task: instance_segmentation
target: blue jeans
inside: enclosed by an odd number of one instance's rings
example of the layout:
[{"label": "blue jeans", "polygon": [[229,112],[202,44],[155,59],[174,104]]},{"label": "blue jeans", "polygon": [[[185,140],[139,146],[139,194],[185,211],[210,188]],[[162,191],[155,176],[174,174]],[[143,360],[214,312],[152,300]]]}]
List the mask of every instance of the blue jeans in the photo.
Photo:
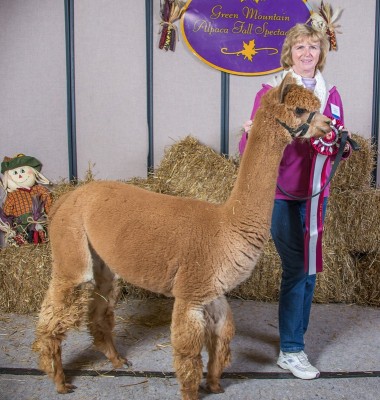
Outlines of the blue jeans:
[{"label": "blue jeans", "polygon": [[[304,335],[308,326],[311,307],[316,280],[316,275],[308,275],[304,270],[304,240],[306,209],[306,201],[282,200],[279,199],[274,201],[274,207],[272,216],[271,233],[273,240],[282,262],[282,277],[279,301],[279,319],[280,349],[284,352],[298,352],[304,350]],[[325,216],[327,201],[325,197],[323,207],[323,219]]]}]

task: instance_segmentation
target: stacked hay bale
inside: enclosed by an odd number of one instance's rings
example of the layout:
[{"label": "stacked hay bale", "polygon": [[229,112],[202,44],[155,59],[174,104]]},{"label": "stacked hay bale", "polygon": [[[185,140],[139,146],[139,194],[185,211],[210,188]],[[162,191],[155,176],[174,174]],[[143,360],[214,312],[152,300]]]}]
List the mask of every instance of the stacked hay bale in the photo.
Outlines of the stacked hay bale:
[{"label": "stacked hay bale", "polygon": [[[375,151],[369,140],[366,140],[355,134],[354,139],[360,144],[361,150],[353,153],[349,160],[342,163],[331,185],[331,196],[329,202],[329,208],[326,219],[324,242],[325,253],[331,252],[333,257],[326,262],[326,274],[320,274],[319,281],[321,286],[334,283],[330,277],[335,277],[335,282],[341,285],[330,289],[331,294],[334,301],[350,301],[358,304],[380,306],[380,281],[378,277],[380,272],[380,191],[372,188],[372,172],[374,167]],[[316,300],[325,302],[324,291],[320,290]]]},{"label": "stacked hay bale", "polygon": [[[323,303],[332,302],[347,302],[380,306],[380,282],[378,278],[380,271],[379,239],[380,233],[380,192],[371,188],[371,175],[373,167],[374,153],[368,141],[357,135],[353,135],[363,150],[353,154],[349,160],[341,164],[331,186],[331,193],[325,227],[324,244],[324,273],[318,275],[315,301]],[[238,168],[238,160],[224,158],[194,138],[190,136],[168,148],[158,169],[146,179],[135,178],[127,182],[151,191],[179,196],[191,197],[216,203],[223,203],[229,195],[236,179]],[[50,278],[51,264],[50,249],[48,245],[0,249],[0,286],[5,289],[0,292],[0,309],[6,312],[29,313],[38,310]],[[262,301],[277,301],[281,274],[280,260],[272,240],[269,240],[257,265],[249,279],[233,291],[229,296]],[[157,295],[125,283],[123,293],[125,297],[142,298],[158,297]],[[77,186],[63,182],[54,188],[53,194],[56,199],[68,191],[73,189]],[[78,184],[84,184],[94,179],[89,172],[86,179]]]},{"label": "stacked hay bale", "polygon": [[172,195],[194,198],[207,201],[214,203],[221,203],[225,201],[229,195],[232,189],[237,176],[238,164],[233,158],[228,159],[220,155],[210,148],[201,144],[198,140],[189,136],[169,148],[165,153],[164,157],[155,173],[156,180],[161,182],[160,186],[165,186],[165,192]]},{"label": "stacked hay bale", "polygon": [[49,246],[45,243],[40,245],[27,245],[20,247],[9,247],[5,249],[0,249],[0,310],[4,312],[13,312],[23,314],[34,312],[38,310],[46,292],[50,278],[51,272],[51,254]]}]

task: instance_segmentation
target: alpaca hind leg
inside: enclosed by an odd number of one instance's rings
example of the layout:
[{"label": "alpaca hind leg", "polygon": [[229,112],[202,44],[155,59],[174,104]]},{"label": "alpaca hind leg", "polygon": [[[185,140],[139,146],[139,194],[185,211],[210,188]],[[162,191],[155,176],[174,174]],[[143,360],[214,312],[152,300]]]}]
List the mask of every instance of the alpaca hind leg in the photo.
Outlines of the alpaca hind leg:
[{"label": "alpaca hind leg", "polygon": [[33,345],[33,350],[39,353],[39,366],[54,382],[59,393],[67,393],[72,391],[76,387],[66,382],[62,364],[61,351],[61,344],[63,339],[65,339],[67,331],[72,328],[79,328],[81,321],[85,318],[92,285],[76,286],[72,283],[69,284],[57,279],[53,279],[50,285],[42,305],[36,330],[36,339]]},{"label": "alpaca hind leg", "polygon": [[235,332],[234,322],[231,310],[225,297],[223,296],[208,304],[205,308],[206,330],[206,346],[208,351],[209,359],[207,369],[207,384],[206,389],[213,393],[222,393],[224,391],[220,384],[220,377],[225,367],[230,364],[231,358],[230,344]]},{"label": "alpaca hind leg", "polygon": [[197,400],[199,387],[202,378],[203,368],[201,353],[204,343],[204,326],[205,326],[203,305],[195,305],[184,300],[176,298],[174,304],[171,331],[171,339],[173,348],[174,362],[174,366],[181,390],[183,400]]},{"label": "alpaca hind leg", "polygon": [[93,254],[94,269],[95,287],[92,300],[90,303],[88,319],[88,327],[90,332],[93,337],[95,347],[105,355],[112,363],[114,368],[120,368],[125,364],[131,367],[131,363],[126,359],[120,356],[115,348],[113,336],[113,331],[115,323],[114,312],[114,308],[119,296],[120,289],[114,274],[110,270],[96,254]]}]

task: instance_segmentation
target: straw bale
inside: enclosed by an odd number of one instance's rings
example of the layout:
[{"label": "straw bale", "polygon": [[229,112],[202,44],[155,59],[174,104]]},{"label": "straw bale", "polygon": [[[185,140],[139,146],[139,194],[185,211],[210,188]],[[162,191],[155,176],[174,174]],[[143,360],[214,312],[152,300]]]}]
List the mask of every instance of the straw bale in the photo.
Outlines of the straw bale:
[{"label": "straw bale", "polygon": [[50,187],[53,199],[53,203],[55,201],[64,194],[77,188],[78,187],[88,183],[95,180],[95,177],[92,171],[92,167],[96,164],[89,164],[88,168],[83,179],[82,180],[78,179],[77,180],[69,181],[67,179],[63,179],[58,182]]},{"label": "straw bale", "polygon": [[359,282],[359,278],[356,269],[355,259],[346,248],[326,246],[326,242],[323,245],[323,260],[324,264],[322,273],[317,274],[317,283],[314,298],[314,302],[321,303],[335,303],[340,302],[347,303],[351,303],[355,301],[355,290]]},{"label": "straw bale", "polygon": [[40,244],[38,245],[25,245],[21,247],[8,247],[0,250],[0,310],[4,312],[12,312],[21,314],[34,312],[38,310],[46,292],[50,280],[51,270],[51,259],[50,246],[46,244]]},{"label": "straw bale", "polygon": [[380,306],[380,251],[377,252],[359,255],[355,258],[355,267],[360,281],[356,287],[355,299],[355,303],[363,305]]},{"label": "straw bale", "polygon": [[166,149],[164,156],[158,168],[155,173],[156,178],[164,182],[167,186],[167,193],[178,196],[189,197],[216,203],[224,202],[228,197],[231,191],[236,178],[238,168],[236,161],[221,156],[209,147],[202,144],[194,137],[188,136],[186,138],[178,142]]},{"label": "straw bale", "polygon": [[132,178],[126,181],[126,183],[139,187],[146,190],[158,193],[169,194],[170,194],[170,189],[168,185],[163,181],[165,180],[158,179],[155,175],[151,174],[148,178]]},{"label": "straw bale", "polygon": [[341,162],[331,183],[331,192],[337,191],[356,190],[368,189],[372,183],[372,172],[375,164],[375,149],[370,140],[362,137],[354,133],[352,137],[360,146],[360,151],[353,151],[348,160]]},{"label": "straw bale", "polygon": [[345,191],[341,192],[335,192],[330,196],[328,210],[326,216],[325,230],[326,246],[343,247],[349,249],[351,253],[370,253],[377,252],[380,247],[380,190],[366,189]]},{"label": "straw bale", "polygon": [[[324,246],[323,258],[324,260],[324,271],[318,275],[314,301],[319,303],[346,302],[350,303],[355,301],[357,288],[360,283],[356,270],[355,258],[345,249],[335,249]],[[281,276],[281,261],[276,250],[272,239],[270,239],[264,249],[263,253],[252,274],[248,279],[231,292],[229,294],[230,297],[235,297],[247,300],[253,300],[271,302],[278,301]]]}]

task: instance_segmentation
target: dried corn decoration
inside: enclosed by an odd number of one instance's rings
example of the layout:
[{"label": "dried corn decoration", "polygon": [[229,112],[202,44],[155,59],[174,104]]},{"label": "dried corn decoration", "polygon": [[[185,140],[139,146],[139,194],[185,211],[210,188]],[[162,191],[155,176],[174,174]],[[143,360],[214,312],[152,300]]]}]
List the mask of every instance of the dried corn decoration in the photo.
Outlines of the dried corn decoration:
[{"label": "dried corn decoration", "polygon": [[328,3],[324,3],[322,0],[318,12],[312,11],[309,21],[311,21],[311,25],[316,29],[323,32],[328,36],[330,44],[330,50],[337,50],[337,44],[336,33],[342,33],[337,30],[340,26],[340,25],[335,24],[341,15],[343,9],[339,7],[333,12],[331,5]]},{"label": "dried corn decoration", "polygon": [[175,51],[176,40],[178,36],[177,27],[173,24],[176,20],[180,19],[184,11],[185,2],[177,0],[165,0],[164,3],[160,3],[161,7],[161,16],[162,20],[160,24],[161,28],[159,33],[161,34],[159,44],[160,49]]}]

